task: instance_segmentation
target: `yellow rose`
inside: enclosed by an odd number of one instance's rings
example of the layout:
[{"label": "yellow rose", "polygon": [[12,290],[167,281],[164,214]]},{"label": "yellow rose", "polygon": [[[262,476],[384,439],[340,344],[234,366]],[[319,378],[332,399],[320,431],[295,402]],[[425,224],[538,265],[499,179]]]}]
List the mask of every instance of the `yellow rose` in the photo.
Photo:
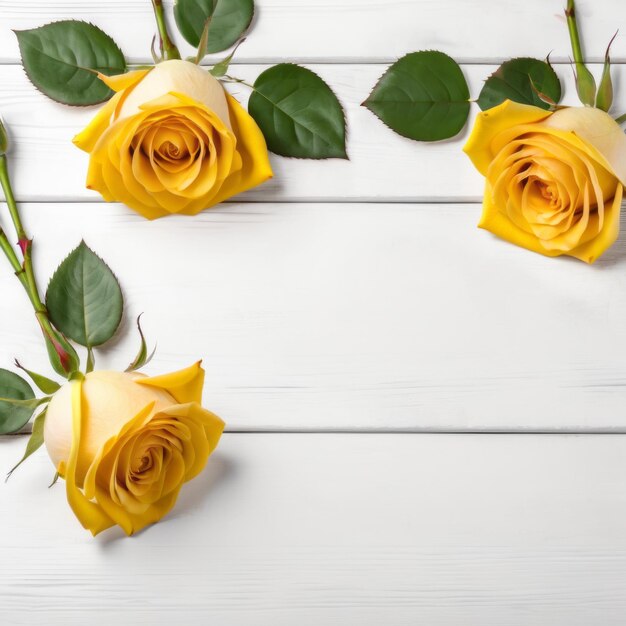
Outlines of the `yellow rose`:
[{"label": "yellow rose", "polygon": [[48,453],[60,475],[65,478],[68,502],[82,525],[95,535],[117,523],[129,535],[160,519],[174,506],[181,486],[200,473],[219,440],[225,424],[221,419],[200,406],[204,376],[203,368],[197,363],[185,370],[151,378],[139,374],[110,371],[93,371],[80,380],[70,381],[56,392],[49,404],[45,420],[44,439]]},{"label": "yellow rose", "polygon": [[479,226],[510,242],[548,256],[570,255],[592,264],[613,243],[619,234],[620,208],[626,176],[626,137],[620,127],[607,113],[595,108],[565,108],[551,112],[532,106],[506,101],[500,105],[479,114],[470,137],[464,149],[476,167],[486,178],[483,211]]},{"label": "yellow rose", "polygon": [[106,201],[121,201],[150,220],[174,213],[193,215],[230,197],[260,184],[272,176],[265,140],[256,123],[234,98],[225,92],[221,84],[204,69],[188,61],[171,60],[163,62],[148,70],[139,70],[112,77],[98,75],[116,94],[106,103],[88,126],[74,138],[74,144],[91,154],[86,187],[98,191]]}]

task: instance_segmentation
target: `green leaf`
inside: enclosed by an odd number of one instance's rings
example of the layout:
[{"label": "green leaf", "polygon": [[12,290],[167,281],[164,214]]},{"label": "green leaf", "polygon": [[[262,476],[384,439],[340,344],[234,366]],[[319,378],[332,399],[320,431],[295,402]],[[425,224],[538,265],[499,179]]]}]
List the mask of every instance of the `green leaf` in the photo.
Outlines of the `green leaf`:
[{"label": "green leaf", "polygon": [[35,384],[43,393],[52,394],[61,388],[59,383],[33,371],[29,370],[22,366],[20,362],[16,359],[15,364],[17,367],[26,372]]},{"label": "green leaf", "polygon": [[208,30],[208,37],[206,49],[206,53],[215,53],[226,49],[233,45],[248,28],[252,20],[254,12],[254,0],[177,0],[174,9],[174,14],[177,25],[182,35],[188,43],[195,47],[199,47],[206,22],[210,17],[211,21]]},{"label": "green leaf", "polygon": [[540,93],[557,104],[561,98],[561,85],[557,75],[548,62],[530,58],[516,58],[502,64],[486,81],[482,89],[477,102],[482,110],[492,108],[508,99],[519,103],[537,106],[546,110],[550,109],[550,104],[541,98]]},{"label": "green leaf", "polygon": [[46,304],[50,318],[54,325],[69,338],[78,343],[89,348],[103,344],[113,336],[121,320],[123,308],[123,299],[120,287],[109,267],[82,241],[61,264],[51,279],[46,295]]},{"label": "green leaf", "polygon": [[249,112],[259,126],[265,137],[269,149],[276,154],[289,157],[318,159],[327,158],[347,158],[345,144],[345,117],[341,106],[335,95],[326,83],[313,72],[298,65],[283,63],[265,70],[257,79],[248,104]]},{"label": "green leaf", "polygon": [[146,365],[153,357],[156,351],[156,346],[150,354],[148,354],[147,347],[144,334],[142,330],[140,321],[142,313],[137,317],[137,326],[140,337],[140,348],[135,358],[126,369],[125,372],[130,372],[135,371]]},{"label": "green leaf", "polygon": [[215,64],[209,71],[211,75],[217,78],[223,77],[227,72],[230,64],[236,52],[239,47],[246,39],[244,38],[238,41],[233,50],[230,54],[221,61]]},{"label": "green leaf", "polygon": [[579,99],[583,105],[590,106],[594,106],[596,95],[596,84],[595,79],[587,67],[582,63],[576,63],[576,86]]},{"label": "green leaf", "polygon": [[470,107],[468,86],[459,65],[448,55],[435,51],[421,51],[408,54],[392,64],[381,78],[363,105],[373,112],[388,126],[398,134],[418,141],[436,141],[451,137],[459,133],[466,123]]},{"label": "green leaf", "polygon": [[8,370],[0,368],[0,434],[5,434],[15,432],[21,429],[30,419],[37,405],[34,393],[28,382],[18,375]]},{"label": "green leaf", "polygon": [[24,68],[32,83],[47,96],[61,103],[80,106],[96,104],[111,98],[112,92],[97,76],[95,72],[111,75],[119,74],[126,71],[126,64],[123,54],[114,41],[105,33],[94,25],[80,21],[69,20],[51,23],[31,30],[16,31]]},{"label": "green leaf", "polygon": [[617,31],[607,46],[607,47],[601,80],[597,92],[595,106],[600,109],[608,112],[612,105],[613,101],[613,86],[611,72],[610,49],[617,35]]},{"label": "green leaf", "polygon": [[46,408],[36,417],[34,421],[31,435],[28,440],[24,454],[20,461],[8,472],[5,481],[9,479],[13,472],[44,443],[44,427],[47,408]]}]

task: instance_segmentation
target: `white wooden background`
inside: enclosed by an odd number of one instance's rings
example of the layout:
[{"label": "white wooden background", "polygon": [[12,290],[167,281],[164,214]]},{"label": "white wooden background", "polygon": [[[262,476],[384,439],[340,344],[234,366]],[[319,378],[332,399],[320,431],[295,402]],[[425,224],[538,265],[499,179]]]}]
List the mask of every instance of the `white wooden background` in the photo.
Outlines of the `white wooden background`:
[{"label": "white wooden background", "polygon": [[[566,85],[566,100],[574,102],[563,0],[368,0],[256,0],[259,15],[231,73],[252,79],[270,63],[296,59],[315,70],[334,86],[348,114],[350,161],[312,162],[273,158],[274,181],[196,218],[174,218],[148,223],[120,205],[106,205],[84,187],[86,159],[68,140],[94,113],[49,103],[31,87],[19,66],[17,46],[11,31],[63,18],[89,19],[113,35],[134,63],[146,61],[153,30],[150,0],[0,0],[0,109],[18,145],[13,157],[15,187],[36,244],[38,272],[45,282],[65,253],[83,237],[122,278],[128,308],[121,337],[98,361],[101,367],[124,367],[137,349],[131,320],[143,310],[146,334],[160,345],[150,371],[173,369],[202,356],[207,373],[206,405],[224,417],[228,431],[204,474],[184,490],[179,507],[162,523],[129,540],[114,530],[94,540],[76,524],[65,502],[62,484],[46,489],[53,469],[42,451],[0,488],[0,624],[93,624],[344,625],[585,626],[625,624],[626,597],[626,235],[592,268],[568,259],[547,259],[503,243],[476,228],[483,184],[455,140],[425,146],[394,136],[360,104],[391,59],[416,49],[439,48],[461,60],[474,94],[499,61],[515,55],[545,56],[549,51]],[[34,321],[9,271],[0,271],[0,366],[10,367],[15,355],[34,369],[46,367]],[[598,64],[615,29],[626,30],[626,4],[617,0],[578,0],[588,57]],[[0,438],[0,470],[8,469],[22,454],[24,436]],[[626,66],[620,66],[616,89],[619,114],[626,110]],[[613,59],[626,64],[626,35],[617,35]]]}]

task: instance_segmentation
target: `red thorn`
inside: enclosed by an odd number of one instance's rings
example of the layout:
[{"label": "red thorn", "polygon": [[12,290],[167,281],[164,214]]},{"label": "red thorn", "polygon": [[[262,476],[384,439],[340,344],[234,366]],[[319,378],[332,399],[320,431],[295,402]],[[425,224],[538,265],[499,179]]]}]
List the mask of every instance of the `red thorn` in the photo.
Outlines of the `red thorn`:
[{"label": "red thorn", "polygon": [[30,248],[32,243],[31,239],[25,238],[27,239],[19,239],[18,244],[23,255],[27,254],[26,253]]}]

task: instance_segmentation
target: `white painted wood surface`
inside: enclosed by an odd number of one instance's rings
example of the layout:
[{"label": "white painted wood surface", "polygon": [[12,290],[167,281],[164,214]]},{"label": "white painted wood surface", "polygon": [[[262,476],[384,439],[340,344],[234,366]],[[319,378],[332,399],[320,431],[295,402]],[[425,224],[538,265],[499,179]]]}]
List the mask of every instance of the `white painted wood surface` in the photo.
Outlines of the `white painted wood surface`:
[{"label": "white painted wood surface", "polygon": [[[25,204],[26,224],[36,238],[38,271],[44,285],[61,258],[83,237],[122,278],[128,307],[123,339],[98,360],[101,366],[125,367],[138,349],[132,319],[141,312],[148,336],[160,344],[151,371],[172,370],[200,356],[207,370],[207,399],[233,430],[606,430],[626,430],[625,356],[626,352],[626,242],[624,238],[593,268],[570,259],[550,259],[513,247],[476,228],[479,205],[232,203],[190,219],[183,217],[148,223],[118,204]],[[0,319],[15,320],[0,329],[3,366],[10,367],[15,356],[31,367],[47,367],[36,325],[9,271],[0,273],[0,292],[15,295],[0,300]]]},{"label": "white painted wood surface", "polygon": [[[257,12],[253,30],[238,54],[239,61],[254,62],[281,59],[308,61],[386,62],[415,49],[438,48],[464,61],[492,62],[518,56],[545,57],[551,50],[554,61],[569,61],[571,54],[563,10],[566,0],[501,0],[497,3],[485,0],[256,0]],[[132,60],[142,62],[150,60],[149,48],[155,29],[149,1],[139,0],[1,0],[0,5],[0,23],[7,34],[0,39],[0,61],[13,62],[17,59],[18,49],[15,39],[6,29],[23,29],[36,27],[46,22],[71,18],[91,21],[112,35]],[[626,20],[626,6],[619,0],[581,0],[577,3],[587,45],[588,59],[601,62],[608,42]],[[615,60],[626,61],[626,34],[622,32],[616,40],[613,51]],[[184,53],[191,53],[189,46],[181,46]],[[171,7],[174,0],[163,0],[166,6]]]},{"label": "white painted wood surface", "polygon": [[[622,626],[626,609],[626,437],[626,376],[626,236],[592,268],[568,259],[547,259],[503,243],[475,228],[483,183],[460,150],[462,140],[424,146],[395,136],[360,104],[389,61],[413,49],[438,48],[458,58],[476,96],[482,81],[504,57],[533,55],[567,63],[570,51],[560,0],[368,0],[261,0],[253,32],[239,52],[233,73],[251,80],[271,62],[304,61],[335,88],[348,114],[350,160],[316,163],[274,158],[275,180],[202,216],[146,222],[120,205],[105,205],[83,186],[86,158],[68,140],[95,112],[57,106],[36,93],[22,74],[12,28],[30,28],[58,18],[88,19],[111,33],[134,62],[145,61],[154,28],[148,0],[0,0],[0,109],[15,137],[14,179],[27,224],[37,239],[37,266],[43,282],[82,236],[121,276],[127,303],[124,336],[98,358],[101,366],[124,367],[136,348],[131,318],[143,310],[146,333],[160,345],[151,371],[175,368],[201,356],[207,369],[206,404],[225,418],[229,430],[204,474],[188,486],[170,518],[129,540],[112,531],[94,540],[73,520],[60,485],[46,489],[53,468],[42,451],[0,487],[0,624],[215,624],[227,626],[357,625],[424,626]],[[13,277],[0,267],[0,366],[9,368],[15,355],[34,368],[46,366],[35,326]],[[626,22],[626,4],[615,0],[577,1],[589,59],[600,62],[612,33]],[[8,470],[22,454],[24,437],[0,438],[0,470]],[[620,66],[616,100],[626,110],[625,66]],[[617,36],[612,59],[626,63],[626,35]],[[568,102],[574,102],[570,68],[560,64]],[[510,434],[407,434],[411,431],[510,432]],[[530,431],[615,434],[521,434]]]},{"label": "white painted wood surface", "polygon": [[[41,453],[1,488],[2,564],[0,571],[0,621],[4,624],[78,625],[217,624],[221,626],[381,626],[439,625],[444,626],[623,626],[626,604],[626,539],[623,524],[626,513],[626,438],[622,436],[287,434],[226,434],[205,472],[183,490],[178,508],[163,522],[128,540],[115,530],[93,539],[78,525],[65,504],[62,483],[47,489],[52,466]],[[2,462],[17,459],[22,446],[14,439],[3,443]]]}]

